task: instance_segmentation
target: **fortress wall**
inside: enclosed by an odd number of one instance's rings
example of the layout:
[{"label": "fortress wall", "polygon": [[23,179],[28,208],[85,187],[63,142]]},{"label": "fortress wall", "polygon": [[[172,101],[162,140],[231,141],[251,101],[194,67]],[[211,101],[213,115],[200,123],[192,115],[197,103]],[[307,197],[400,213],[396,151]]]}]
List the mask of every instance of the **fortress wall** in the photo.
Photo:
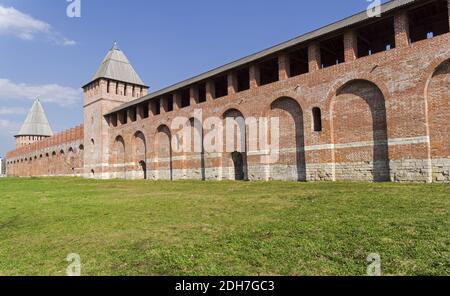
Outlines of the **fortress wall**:
[{"label": "fortress wall", "polygon": [[78,126],[57,134],[53,136],[27,146],[19,148],[7,154],[7,164],[8,176],[82,176],[84,146],[83,139],[84,129],[82,124]]},{"label": "fortress wall", "polygon": [[[450,35],[447,9],[450,5],[448,0],[410,2],[410,6],[398,8],[378,19],[370,19],[294,45],[276,50],[243,63],[215,70],[199,77],[139,99],[124,91],[125,85],[102,77],[85,86],[84,123],[85,134],[83,139],[83,127],[78,127],[77,132],[67,132],[10,153],[7,160],[9,174],[17,176],[58,175],[81,175],[94,178],[223,180],[230,179],[314,181],[336,181],[450,182],[450,112],[448,107],[450,95]],[[200,134],[217,145],[217,150],[179,151],[175,144],[181,127],[173,122],[181,117],[186,118],[192,135]],[[246,119],[246,126],[233,127],[244,135],[243,147],[233,145],[229,151],[226,138],[214,137],[210,134],[215,125],[240,118]],[[279,124],[278,147],[261,147],[262,140],[274,133],[275,129],[263,134],[251,128],[247,120],[278,119]],[[84,149],[83,140],[88,151],[83,160]],[[215,123],[207,122],[214,117]]]},{"label": "fortress wall", "polygon": [[[202,110],[203,119],[213,116],[223,119],[229,110],[238,110],[244,118],[280,117],[280,151],[277,163],[264,163],[264,151],[248,151],[249,143],[260,140],[247,134],[246,145],[246,178],[253,180],[303,180],[308,181],[331,180],[415,182],[450,182],[449,172],[450,158],[448,119],[449,78],[448,65],[450,57],[450,34],[443,35],[365,57],[219,98],[170,111],[161,110],[159,115],[150,114],[148,118],[129,119],[126,123],[118,122],[116,127],[111,124],[109,133],[110,157],[108,171],[97,177],[139,179],[144,177],[143,163],[145,163],[145,174],[148,179],[198,179],[215,180],[234,179],[236,171],[231,153],[180,153],[174,151],[169,142],[180,129],[170,125],[177,116],[191,118],[197,108]],[[322,131],[315,132],[312,111],[313,107],[320,107],[322,114]],[[204,129],[202,133],[207,134],[209,129]]]}]

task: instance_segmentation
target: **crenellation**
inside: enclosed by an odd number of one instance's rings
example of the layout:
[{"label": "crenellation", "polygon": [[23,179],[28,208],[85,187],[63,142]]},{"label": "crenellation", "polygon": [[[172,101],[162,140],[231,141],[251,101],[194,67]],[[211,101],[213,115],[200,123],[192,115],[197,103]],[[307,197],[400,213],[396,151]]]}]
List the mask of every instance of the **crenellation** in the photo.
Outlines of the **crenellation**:
[{"label": "crenellation", "polygon": [[250,84],[250,89],[255,89],[259,87],[260,85],[260,71],[257,65],[252,65],[249,70]]},{"label": "crenellation", "polygon": [[279,74],[278,72],[279,80],[281,81],[285,80],[291,77],[290,68],[291,70],[289,56],[286,54],[281,54],[280,56],[279,54],[278,60]]},{"label": "crenellation", "polygon": [[[181,109],[182,107],[182,100],[180,91],[176,91],[172,96],[173,107],[171,111],[176,111]],[[166,110],[167,113],[170,110]]]},{"label": "crenellation", "polygon": [[395,41],[395,46],[398,48],[409,46],[410,42],[409,23],[409,17],[407,11],[403,10],[395,14],[394,19]]},{"label": "crenellation", "polygon": [[227,74],[228,91],[228,95],[232,95],[236,93],[238,90],[238,83],[236,73],[232,72],[231,72]]},{"label": "crenellation", "polygon": [[308,48],[308,58],[309,68],[309,72],[313,72],[319,70],[321,67],[321,59],[320,48],[319,43],[315,42],[311,44],[310,44]]},{"label": "crenellation", "polygon": [[190,89],[190,105],[194,106],[200,102],[198,102],[199,94],[199,90],[197,86],[191,86]]},{"label": "crenellation", "polygon": [[358,36],[355,30],[350,30],[344,34],[344,42],[345,58],[345,62],[355,61],[358,57]]}]

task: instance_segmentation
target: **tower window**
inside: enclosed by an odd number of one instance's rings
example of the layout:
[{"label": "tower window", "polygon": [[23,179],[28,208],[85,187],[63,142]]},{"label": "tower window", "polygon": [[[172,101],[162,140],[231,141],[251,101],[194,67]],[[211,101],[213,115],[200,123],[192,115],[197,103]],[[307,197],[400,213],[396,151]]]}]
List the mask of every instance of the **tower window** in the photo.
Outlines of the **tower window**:
[{"label": "tower window", "polygon": [[149,112],[151,112],[151,115],[158,115],[160,114],[161,104],[160,99],[157,99],[150,102],[150,108]]},{"label": "tower window", "polygon": [[174,107],[174,104],[173,95],[172,95],[168,97],[167,100],[167,112],[169,112],[173,111]]},{"label": "tower window", "polygon": [[238,89],[237,90],[238,92],[247,90],[250,88],[250,84],[249,69],[250,68],[246,67],[242,69],[241,69],[236,72],[237,80],[237,85]]},{"label": "tower window", "polygon": [[181,108],[187,107],[190,106],[190,90],[191,89],[187,88],[181,91]]},{"label": "tower window", "polygon": [[223,97],[228,95],[228,82],[227,77],[228,76],[224,75],[214,79],[214,87],[215,93],[214,98],[218,98]]},{"label": "tower window", "polygon": [[107,84],[107,93],[111,92],[110,91],[110,82],[108,79]]},{"label": "tower window", "polygon": [[320,42],[320,49],[322,65],[322,68],[324,68],[338,64],[344,62],[344,48],[343,35],[336,36],[337,37]]},{"label": "tower window", "polygon": [[309,72],[308,59],[308,49],[306,48],[302,48],[291,52],[289,55],[290,67],[290,77],[292,77],[307,73]]},{"label": "tower window", "polygon": [[319,132],[322,131],[322,126],[321,113],[321,109],[317,107],[315,107],[312,109],[313,121],[313,127],[315,132]]},{"label": "tower window", "polygon": [[142,117],[144,118],[148,118],[149,116],[149,108],[148,104],[143,104],[142,106],[141,104],[142,112]]},{"label": "tower window", "polygon": [[118,116],[117,113],[115,113],[110,116],[110,120],[112,127],[117,127],[118,120]]},{"label": "tower window", "polygon": [[130,109],[129,110],[129,116],[131,121],[134,122],[137,120],[136,112],[136,108],[135,107]]},{"label": "tower window", "polygon": [[260,86],[261,86],[275,82],[279,80],[279,71],[278,58],[272,58],[272,59],[262,62],[258,65],[260,72]]},{"label": "tower window", "polygon": [[415,42],[426,39],[430,39],[432,38],[449,32],[447,0],[437,0],[435,1],[429,1],[429,3],[421,6],[415,9],[409,10],[409,30],[410,34],[411,42]]},{"label": "tower window", "polygon": [[205,83],[202,83],[197,86],[198,91],[198,95],[197,102],[200,103],[205,102],[206,100],[206,87]]},{"label": "tower window", "polygon": [[389,50],[395,48],[394,17],[390,17],[367,25],[363,26],[356,30],[357,40],[358,58],[368,56]]}]

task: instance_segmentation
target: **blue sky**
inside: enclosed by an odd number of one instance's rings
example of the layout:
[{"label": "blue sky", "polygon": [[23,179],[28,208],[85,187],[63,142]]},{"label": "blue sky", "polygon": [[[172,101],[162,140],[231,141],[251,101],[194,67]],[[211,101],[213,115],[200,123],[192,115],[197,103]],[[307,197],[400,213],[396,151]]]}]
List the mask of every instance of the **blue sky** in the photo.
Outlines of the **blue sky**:
[{"label": "blue sky", "polygon": [[81,0],[81,18],[70,18],[66,16],[67,0],[0,0],[0,156],[14,148],[14,134],[18,131],[35,96],[39,94],[53,129],[57,132],[82,123],[82,95],[80,87],[88,82],[116,39],[141,77],[153,91],[169,85],[295,37],[366,9],[369,3],[364,0],[320,0],[314,1],[284,0],[273,1],[239,0],[220,1],[210,0],[181,1],[117,0]]}]

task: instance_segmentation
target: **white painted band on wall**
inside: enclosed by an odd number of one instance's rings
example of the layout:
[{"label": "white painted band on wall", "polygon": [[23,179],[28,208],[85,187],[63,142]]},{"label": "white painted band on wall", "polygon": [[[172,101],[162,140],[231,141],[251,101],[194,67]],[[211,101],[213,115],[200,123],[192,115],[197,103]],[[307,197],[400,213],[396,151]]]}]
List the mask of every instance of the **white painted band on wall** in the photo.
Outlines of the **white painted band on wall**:
[{"label": "white painted band on wall", "polygon": [[[336,149],[340,149],[364,147],[370,147],[375,145],[374,141],[360,141],[362,142],[357,142],[334,144],[330,144],[314,145],[296,148],[275,149],[271,151],[267,150],[255,151],[250,151],[247,153],[249,156],[268,155],[271,153],[295,153],[298,151],[315,151]],[[419,136],[421,137],[399,138],[388,139],[388,146],[423,144],[431,142],[429,136]],[[187,160],[196,160],[200,159],[200,153],[190,156],[178,156],[172,157],[172,161]],[[169,162],[171,158],[160,158],[158,159],[147,159],[147,161],[151,163],[160,162]],[[204,156],[209,159],[220,157],[222,157],[222,153],[205,153]],[[112,166],[107,163],[100,163],[102,164],[90,165],[88,167],[94,168]],[[386,141],[381,141],[376,143],[376,145],[386,145]],[[134,165],[134,163],[129,163],[126,165]],[[30,155],[26,156],[30,158]]]},{"label": "white painted band on wall", "polygon": [[298,151],[318,151],[322,150],[343,149],[350,148],[367,147],[371,147],[377,145],[384,145],[388,144],[389,146],[404,145],[412,145],[416,144],[429,143],[430,140],[428,136],[421,136],[419,137],[403,138],[399,138],[389,139],[388,142],[384,141],[380,141],[376,143],[376,145],[374,141],[366,141],[346,143],[314,145],[296,148],[292,148],[276,149],[271,151],[267,150],[259,151],[249,151],[247,155],[267,155],[271,152],[272,153],[280,152],[278,153],[295,153]]}]

